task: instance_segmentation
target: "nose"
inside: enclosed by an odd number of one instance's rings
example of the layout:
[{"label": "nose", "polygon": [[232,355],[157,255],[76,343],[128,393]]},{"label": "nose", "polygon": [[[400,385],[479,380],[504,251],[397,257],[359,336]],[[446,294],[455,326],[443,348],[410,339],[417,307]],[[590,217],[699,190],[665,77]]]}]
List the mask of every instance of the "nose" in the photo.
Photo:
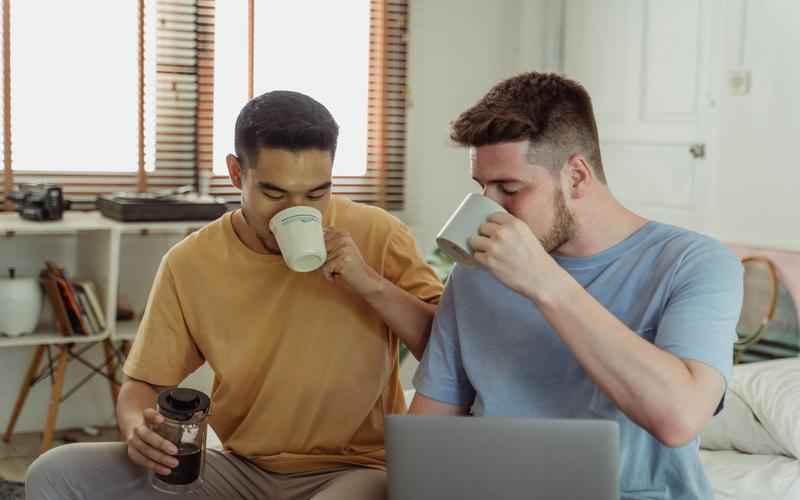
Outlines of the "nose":
[{"label": "nose", "polygon": [[287,198],[287,207],[291,207],[300,206],[305,204],[305,199],[304,195],[300,194],[290,194]]}]

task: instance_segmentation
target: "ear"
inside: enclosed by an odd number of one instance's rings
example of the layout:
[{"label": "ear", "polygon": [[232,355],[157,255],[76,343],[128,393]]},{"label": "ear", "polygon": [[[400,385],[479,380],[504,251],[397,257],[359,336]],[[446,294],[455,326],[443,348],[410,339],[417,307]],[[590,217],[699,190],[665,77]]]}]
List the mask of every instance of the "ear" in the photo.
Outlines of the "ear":
[{"label": "ear", "polygon": [[232,154],[228,154],[226,157],[226,161],[230,179],[233,186],[241,190],[242,188],[242,182],[243,170],[238,157]]},{"label": "ear", "polygon": [[575,154],[570,157],[562,170],[564,177],[565,187],[565,192],[568,192],[572,198],[582,198],[587,194],[596,181],[591,167],[583,156],[579,154]]}]

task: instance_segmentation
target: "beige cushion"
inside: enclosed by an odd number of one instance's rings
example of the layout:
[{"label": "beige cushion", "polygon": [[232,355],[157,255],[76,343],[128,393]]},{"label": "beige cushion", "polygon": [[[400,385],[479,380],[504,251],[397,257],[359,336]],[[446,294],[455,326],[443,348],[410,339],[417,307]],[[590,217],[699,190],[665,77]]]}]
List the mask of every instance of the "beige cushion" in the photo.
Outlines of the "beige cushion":
[{"label": "beige cushion", "polygon": [[712,450],[735,450],[756,454],[774,454],[800,458],[800,362],[799,358],[777,360],[745,364],[735,366],[726,398],[725,409],[713,419],[701,435],[701,447]]}]

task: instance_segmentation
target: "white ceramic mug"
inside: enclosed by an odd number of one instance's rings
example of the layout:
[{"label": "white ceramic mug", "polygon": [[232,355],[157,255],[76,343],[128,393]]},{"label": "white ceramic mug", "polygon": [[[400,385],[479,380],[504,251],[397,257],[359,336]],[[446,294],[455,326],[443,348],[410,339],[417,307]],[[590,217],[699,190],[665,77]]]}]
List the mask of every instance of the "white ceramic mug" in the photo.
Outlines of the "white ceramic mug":
[{"label": "white ceramic mug", "polygon": [[304,206],[295,206],[280,211],[269,221],[269,228],[275,236],[285,262],[290,269],[297,272],[308,272],[318,269],[326,262],[327,255],[322,226],[322,215],[320,211],[312,207]]},{"label": "white ceramic mug", "polygon": [[477,193],[469,193],[445,224],[436,237],[436,242],[439,248],[458,263],[472,266],[477,264],[473,256],[473,252],[468,242],[469,238],[478,235],[479,226],[484,223],[491,214],[499,212],[507,212],[504,208],[492,199]]}]

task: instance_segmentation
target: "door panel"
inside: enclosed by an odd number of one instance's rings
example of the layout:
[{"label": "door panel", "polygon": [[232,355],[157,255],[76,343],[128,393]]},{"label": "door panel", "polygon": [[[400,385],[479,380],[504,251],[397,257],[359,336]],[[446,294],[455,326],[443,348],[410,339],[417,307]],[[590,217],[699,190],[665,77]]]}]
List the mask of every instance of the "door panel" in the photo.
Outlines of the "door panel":
[{"label": "door panel", "polygon": [[705,159],[689,153],[693,144],[705,145],[709,136],[708,126],[711,102],[709,98],[710,36],[712,29],[712,0],[678,0],[667,2],[652,0],[564,0],[561,60],[563,73],[581,82],[591,94],[599,127],[604,166],[611,190],[627,206],[647,217],[700,230],[705,230],[707,205],[712,191]]}]

